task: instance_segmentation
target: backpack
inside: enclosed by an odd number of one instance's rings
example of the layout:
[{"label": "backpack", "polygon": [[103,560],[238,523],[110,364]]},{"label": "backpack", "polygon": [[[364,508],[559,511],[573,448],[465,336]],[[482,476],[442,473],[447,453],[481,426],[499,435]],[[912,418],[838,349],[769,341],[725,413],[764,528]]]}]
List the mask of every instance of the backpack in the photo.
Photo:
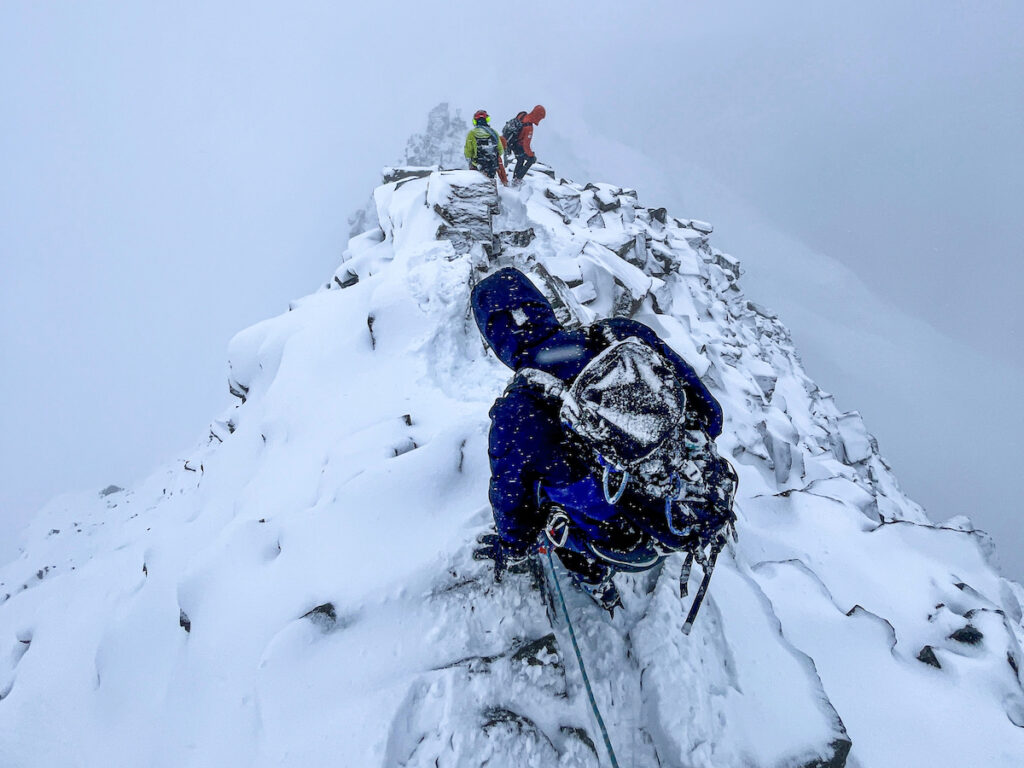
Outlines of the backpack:
[{"label": "backpack", "polygon": [[[736,537],[733,503],[738,477],[730,464],[718,454],[714,441],[701,429],[685,429],[686,393],[671,363],[646,342],[635,336],[613,342],[584,367],[569,386],[556,377],[536,369],[521,369],[517,375],[547,395],[561,400],[560,419],[565,430],[594,453],[601,468],[604,500],[614,506],[622,497],[627,487],[635,484],[645,497],[663,500],[665,520],[674,542],[653,541],[653,564],[670,551],[686,551],[680,574],[680,596],[685,598],[693,561],[701,563],[704,574],[681,631],[688,636],[707,591],[718,556],[730,536]],[[561,534],[556,530],[560,521],[548,520],[547,537],[556,546],[564,545],[569,534],[571,516],[562,511]],[[619,555],[588,542],[588,552],[621,568],[625,564]],[[614,490],[611,475],[621,474]]]},{"label": "backpack", "polygon": [[486,131],[486,136],[477,136],[476,154],[475,161],[478,166],[489,168],[497,167],[499,155],[501,154],[500,146],[500,142],[495,132],[488,128]]},{"label": "backpack", "polygon": [[616,505],[629,486],[649,499],[663,499],[667,526],[671,534],[698,542],[701,547],[714,543],[736,520],[731,506],[738,478],[728,461],[719,456],[713,439],[700,429],[687,429],[685,421],[686,393],[670,361],[646,342],[635,336],[613,342],[584,367],[571,384],[536,369],[521,369],[518,376],[561,402],[559,418],[567,434],[593,456],[600,474],[605,501]]},{"label": "backpack", "polygon": [[663,446],[682,419],[686,403],[685,393],[669,362],[649,345],[634,336],[610,345],[585,366],[565,393],[560,414],[562,423],[592,446],[603,459],[622,471],[632,468]]},{"label": "backpack", "polygon": [[516,149],[520,146],[519,137],[524,125],[523,119],[528,113],[524,111],[520,111],[515,117],[506,122],[502,130],[502,135],[506,142],[506,147],[511,150]]}]

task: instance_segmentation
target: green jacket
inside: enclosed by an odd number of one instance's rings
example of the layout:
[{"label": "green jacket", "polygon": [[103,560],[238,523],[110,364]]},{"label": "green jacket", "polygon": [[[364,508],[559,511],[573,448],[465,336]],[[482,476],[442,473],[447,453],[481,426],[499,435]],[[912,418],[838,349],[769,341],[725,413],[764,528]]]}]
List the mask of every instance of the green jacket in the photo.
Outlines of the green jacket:
[{"label": "green jacket", "polygon": [[478,141],[487,138],[488,136],[492,137],[496,145],[496,151],[498,156],[502,155],[503,150],[500,136],[489,126],[483,126],[477,125],[472,128],[467,135],[464,152],[466,158],[472,163],[476,160],[478,149]]}]

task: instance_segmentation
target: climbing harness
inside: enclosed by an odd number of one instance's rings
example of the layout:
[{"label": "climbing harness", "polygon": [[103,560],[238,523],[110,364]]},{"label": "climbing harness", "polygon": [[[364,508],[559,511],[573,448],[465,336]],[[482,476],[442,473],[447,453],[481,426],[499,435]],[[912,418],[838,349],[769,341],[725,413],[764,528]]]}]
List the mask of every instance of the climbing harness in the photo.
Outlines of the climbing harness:
[{"label": "climbing harness", "polygon": [[612,768],[619,768],[617,760],[603,718],[597,705],[572,624],[569,615],[552,557],[551,548],[547,547],[545,551],[549,568],[557,593],[562,612],[565,619],[573,649],[577,660],[591,708],[602,736],[605,747],[608,753]]}]

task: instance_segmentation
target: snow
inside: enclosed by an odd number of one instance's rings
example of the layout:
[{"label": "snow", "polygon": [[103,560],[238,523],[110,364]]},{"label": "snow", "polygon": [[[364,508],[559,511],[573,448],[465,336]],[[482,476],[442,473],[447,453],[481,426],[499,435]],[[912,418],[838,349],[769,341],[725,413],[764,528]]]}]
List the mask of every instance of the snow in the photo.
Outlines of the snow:
[{"label": "snow", "polygon": [[[488,526],[487,411],[510,374],[484,347],[469,312],[469,286],[490,268],[514,263],[561,300],[579,323],[618,313],[648,323],[702,375],[723,405],[727,424],[717,445],[739,472],[738,542],[722,555],[693,633],[680,633],[688,603],[678,597],[680,557],[649,573],[618,578],[625,608],[612,619],[569,588],[569,609],[620,764],[709,767],[842,765],[851,741],[850,766],[1018,765],[1024,748],[1022,587],[999,577],[987,562],[988,542],[963,519],[937,526],[903,493],[859,415],[843,412],[806,376],[785,326],[742,294],[738,262],[709,245],[710,226],[653,212],[620,186],[576,184],[530,173],[523,188],[496,190],[471,171],[401,173],[372,196],[378,223],[350,241],[335,279],[285,312],[239,333],[228,348],[234,402],[212,422],[210,440],[130,489],[57,498],[32,522],[23,557],[0,570],[0,765],[594,766],[607,764],[562,621],[549,603],[552,575],[533,571],[494,584],[488,567],[470,558],[473,542]],[[496,251],[499,234],[530,230],[534,239]],[[918,660],[928,646],[941,667]]]}]

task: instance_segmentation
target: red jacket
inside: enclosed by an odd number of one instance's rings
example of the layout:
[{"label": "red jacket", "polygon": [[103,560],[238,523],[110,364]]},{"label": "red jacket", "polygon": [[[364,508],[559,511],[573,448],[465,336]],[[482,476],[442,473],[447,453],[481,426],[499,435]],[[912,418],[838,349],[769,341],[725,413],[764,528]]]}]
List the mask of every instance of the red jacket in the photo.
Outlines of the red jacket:
[{"label": "red jacket", "polygon": [[534,125],[540,122],[546,115],[546,110],[542,105],[536,105],[533,110],[525,115],[523,119],[524,124],[518,136],[518,142],[521,146],[524,154],[529,157],[533,157],[534,153],[531,146]]}]

